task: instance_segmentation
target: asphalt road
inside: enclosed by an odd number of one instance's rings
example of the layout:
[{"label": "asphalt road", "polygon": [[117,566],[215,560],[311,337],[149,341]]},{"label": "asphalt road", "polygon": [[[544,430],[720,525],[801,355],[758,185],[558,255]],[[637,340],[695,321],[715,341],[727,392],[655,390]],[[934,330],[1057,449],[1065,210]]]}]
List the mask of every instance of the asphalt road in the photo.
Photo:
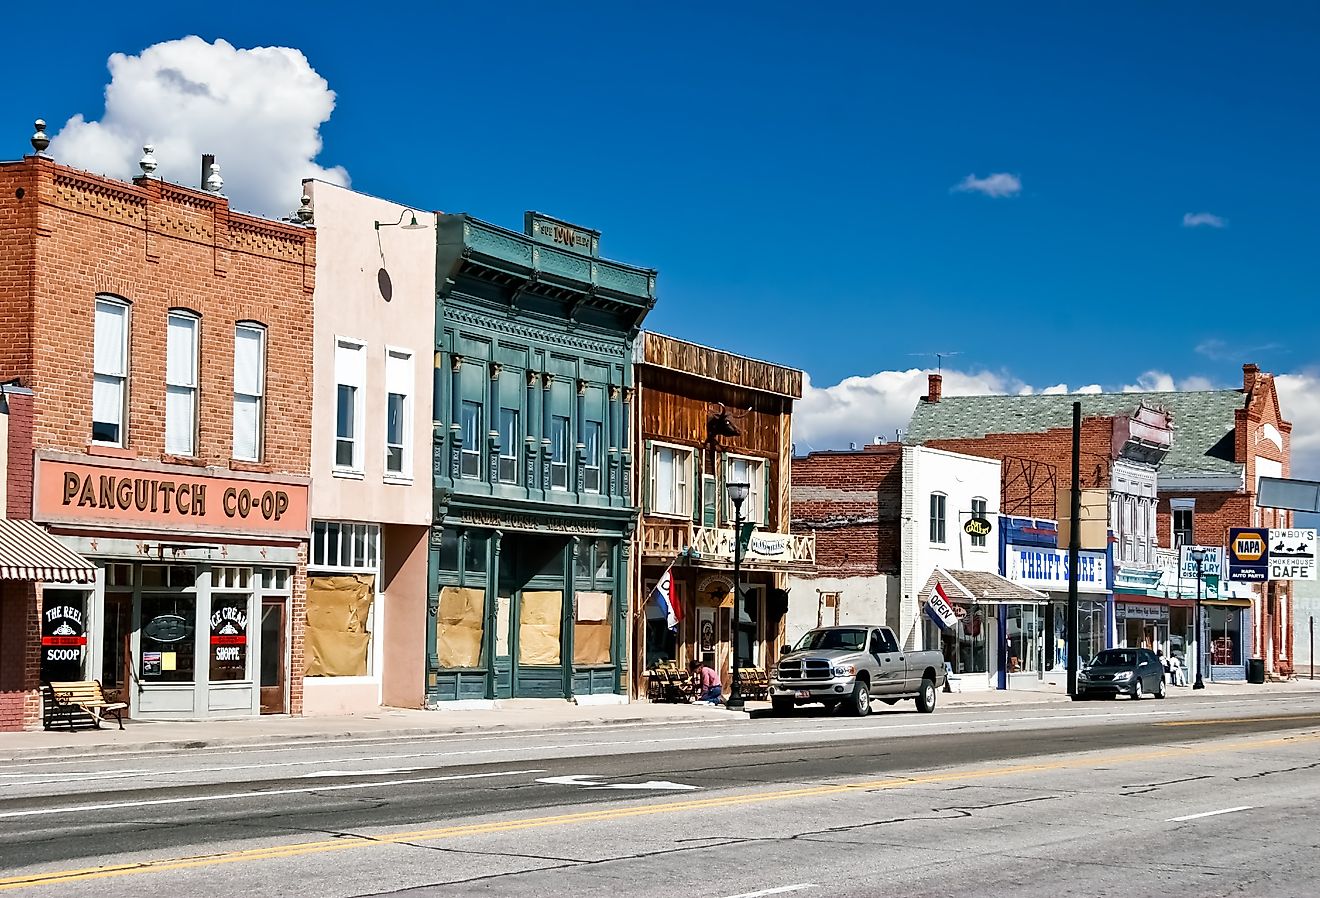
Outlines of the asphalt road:
[{"label": "asphalt road", "polygon": [[220,750],[129,752],[8,763],[0,772],[0,890],[52,895],[378,895],[660,895],[678,892],[693,898],[763,895],[1149,895],[1154,888],[1180,895],[1312,895],[1320,864],[1320,707],[1316,696],[1209,700],[1181,693],[1174,699],[965,710],[921,715],[895,708],[862,720],[822,715],[736,720],[719,711],[700,723],[607,727],[549,733],[338,741]]}]

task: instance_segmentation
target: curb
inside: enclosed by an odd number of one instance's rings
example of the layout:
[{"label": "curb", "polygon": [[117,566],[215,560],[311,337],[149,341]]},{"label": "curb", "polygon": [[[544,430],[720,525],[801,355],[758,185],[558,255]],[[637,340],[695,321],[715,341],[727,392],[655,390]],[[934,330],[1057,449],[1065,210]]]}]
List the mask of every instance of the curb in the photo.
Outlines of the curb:
[{"label": "curb", "polygon": [[[352,741],[359,742],[414,737],[440,737],[487,734],[496,735],[528,735],[572,732],[580,729],[619,725],[632,726],[647,724],[689,725],[707,723],[706,719],[697,717],[664,719],[636,716],[610,719],[588,719],[537,727],[519,726],[517,722],[464,725],[450,728],[429,728],[421,727],[386,729],[368,732],[362,731],[256,734],[240,737],[226,737],[203,739],[169,739],[124,743],[71,744],[30,749],[19,749],[0,754],[0,762],[39,760],[54,756],[66,758],[110,754],[150,754],[170,751],[272,746],[295,744],[304,745]],[[713,719],[737,720],[733,716]]]}]

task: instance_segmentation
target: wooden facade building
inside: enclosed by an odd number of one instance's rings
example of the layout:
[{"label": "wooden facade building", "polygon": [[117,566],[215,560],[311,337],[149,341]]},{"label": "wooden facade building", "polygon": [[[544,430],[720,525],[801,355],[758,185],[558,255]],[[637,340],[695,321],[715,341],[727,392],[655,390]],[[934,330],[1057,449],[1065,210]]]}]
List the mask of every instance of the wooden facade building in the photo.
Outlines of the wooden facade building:
[{"label": "wooden facade building", "polygon": [[[727,695],[735,643],[742,667],[769,670],[781,642],[787,608],[786,574],[814,570],[815,536],[790,534],[791,412],[802,391],[802,372],[644,331],[634,347],[634,371],[638,394],[634,409],[638,456],[636,491],[643,509],[635,587],[633,686],[640,690],[642,672],[657,665],[703,658],[721,673]],[[757,526],[746,544],[742,559],[743,603],[736,616],[732,575],[735,534],[734,511],[724,489],[730,481],[750,483],[742,517]],[[682,621],[676,631],[671,629],[652,592],[666,570],[670,569]]]}]

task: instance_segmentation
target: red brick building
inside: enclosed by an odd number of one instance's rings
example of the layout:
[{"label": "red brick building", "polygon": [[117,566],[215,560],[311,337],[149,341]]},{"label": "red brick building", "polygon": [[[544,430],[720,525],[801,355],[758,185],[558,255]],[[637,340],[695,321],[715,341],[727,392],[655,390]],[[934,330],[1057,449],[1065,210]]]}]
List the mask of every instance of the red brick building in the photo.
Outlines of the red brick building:
[{"label": "red brick building", "polygon": [[[1292,513],[1260,508],[1255,502],[1259,476],[1289,476],[1291,425],[1280,412],[1273,377],[1247,363],[1240,390],[1059,395],[942,397],[941,377],[934,375],[911,420],[908,442],[1002,460],[1003,511],[1007,514],[1057,519],[1067,518],[1066,498],[1071,488],[1071,411],[1074,400],[1082,402],[1081,484],[1084,494],[1083,548],[1103,548],[1104,539],[1114,545],[1116,643],[1142,642],[1173,649],[1190,643],[1196,583],[1178,575],[1175,560],[1179,545],[1225,546],[1230,526],[1288,527]],[[1284,676],[1292,674],[1291,591],[1288,582],[1254,586],[1213,582],[1206,584],[1213,673],[1228,680],[1244,676],[1249,657],[1264,658],[1267,671]],[[1140,599],[1148,618],[1127,617],[1122,606],[1125,599]]]},{"label": "red brick building", "polygon": [[[32,518],[95,565],[94,583],[7,584],[0,605],[0,728],[36,722],[38,680],[99,679],[146,719],[250,715],[263,711],[300,713],[310,443],[311,339],[316,237],[312,229],[233,212],[224,196],[145,177],[126,183],[67,168],[39,155],[0,165],[0,381],[14,381],[32,395],[12,398],[6,509],[10,518]],[[42,647],[43,629],[76,633],[83,650],[53,653]]]},{"label": "red brick building", "polygon": [[814,452],[794,460],[792,476],[792,532],[816,535],[816,571],[791,577],[788,631],[793,640],[812,627],[840,623],[898,620],[899,580],[901,562],[902,450],[901,444],[870,444],[858,450]]}]

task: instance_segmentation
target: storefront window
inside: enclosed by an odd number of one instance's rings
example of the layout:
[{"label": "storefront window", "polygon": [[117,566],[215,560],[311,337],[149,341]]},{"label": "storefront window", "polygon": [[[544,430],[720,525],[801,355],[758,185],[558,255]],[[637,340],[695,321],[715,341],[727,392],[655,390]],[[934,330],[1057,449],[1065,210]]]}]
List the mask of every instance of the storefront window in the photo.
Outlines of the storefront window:
[{"label": "storefront window", "polygon": [[465,533],[465,547],[464,558],[465,572],[468,578],[465,582],[484,581],[484,577],[487,567],[487,557],[488,535],[485,531],[474,531],[470,530]]},{"label": "storefront window", "polygon": [[[1079,659],[1084,663],[1106,647],[1105,603],[1083,599],[1078,601],[1078,619]],[[1049,607],[1048,631],[1051,644],[1044,647],[1046,662],[1045,670],[1064,671],[1067,666],[1067,602],[1053,602]]]},{"label": "storefront window", "polygon": [[87,594],[78,590],[51,590],[44,590],[41,637],[41,677],[44,682],[83,681],[83,668],[86,655],[87,637],[86,624]]},{"label": "storefront window", "polygon": [[[140,678],[147,683],[188,683],[194,680],[196,601],[194,595],[143,595],[141,602],[142,640],[140,668]],[[143,570],[145,580],[148,571],[161,569],[147,565]]]},{"label": "storefront window", "polygon": [[1041,667],[1041,657],[1043,642],[1043,609],[1033,605],[1007,605],[1004,609],[1006,616],[1006,636],[1005,655],[1008,673],[1039,672]]},{"label": "storefront window", "polygon": [[759,664],[759,645],[758,634],[760,617],[761,591],[749,589],[744,583],[741,593],[741,606],[737,609],[736,622],[738,662],[740,667],[756,668]]},{"label": "storefront window", "polygon": [[[665,613],[655,601],[648,601],[645,606],[646,622],[646,668],[651,669],[664,662],[677,661],[677,633],[669,629]],[[647,595],[655,587],[652,583],[647,590]]]},{"label": "storefront window", "polygon": [[211,681],[230,681],[247,679],[247,661],[249,610],[247,595],[213,594],[210,621],[210,654],[209,677]]},{"label": "storefront window", "polygon": [[988,673],[987,641],[989,628],[994,625],[994,620],[987,607],[955,603],[952,608],[959,621],[948,630],[941,630],[927,620],[926,643],[933,646],[937,640],[945,661],[949,663],[957,674]]},{"label": "storefront window", "polygon": [[1214,665],[1235,666],[1244,664],[1242,648],[1242,634],[1241,629],[1242,613],[1239,608],[1205,608],[1204,612],[1207,621],[1210,653],[1211,657],[1210,663]]}]

